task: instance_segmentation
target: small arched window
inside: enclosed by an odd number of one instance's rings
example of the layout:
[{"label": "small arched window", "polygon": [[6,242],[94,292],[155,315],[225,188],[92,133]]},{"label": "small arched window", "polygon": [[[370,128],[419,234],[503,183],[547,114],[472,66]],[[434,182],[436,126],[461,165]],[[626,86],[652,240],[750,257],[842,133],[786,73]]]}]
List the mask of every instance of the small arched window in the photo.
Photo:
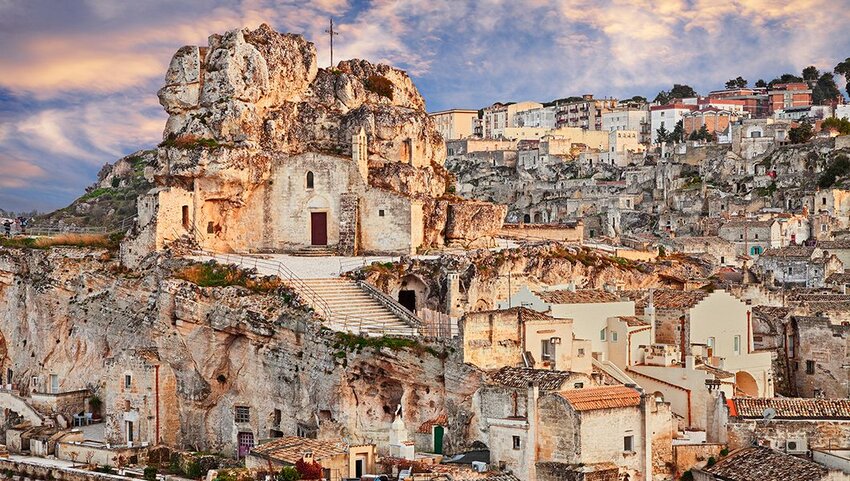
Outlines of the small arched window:
[{"label": "small arched window", "polygon": [[314,187],[314,174],[310,171],[308,171],[306,175],[306,188],[309,189],[313,189]]}]

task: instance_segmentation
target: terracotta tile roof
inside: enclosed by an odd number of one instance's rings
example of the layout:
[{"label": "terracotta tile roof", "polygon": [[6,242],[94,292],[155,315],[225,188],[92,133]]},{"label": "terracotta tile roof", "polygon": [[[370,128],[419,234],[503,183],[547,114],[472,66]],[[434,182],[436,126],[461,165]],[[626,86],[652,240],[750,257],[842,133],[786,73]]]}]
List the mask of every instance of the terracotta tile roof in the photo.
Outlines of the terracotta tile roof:
[{"label": "terracotta tile roof", "polygon": [[635,316],[618,316],[616,317],[625,323],[630,327],[649,326],[649,323],[645,321],[639,317]]},{"label": "terracotta tile roof", "polygon": [[656,308],[667,309],[689,309],[693,307],[706,297],[708,296],[708,292],[701,290],[693,290],[685,291],[670,289],[657,289],[653,291],[653,303]]},{"label": "terracotta tile roof", "polygon": [[780,398],[734,398],[730,400],[733,411],[738,417],[762,419],[765,409],[771,408],[776,411],[775,419],[835,419],[850,420],[850,399]]},{"label": "terracotta tile roof", "polygon": [[827,302],[846,301],[850,301],[850,295],[846,294],[822,294],[812,293],[810,294],[802,293],[794,294],[789,296],[789,301],[800,302]]},{"label": "terracotta tile roof", "polygon": [[427,434],[431,434],[433,426],[446,426],[448,422],[447,414],[443,413],[435,418],[425,422],[420,425],[417,431],[418,433]]},{"label": "terracotta tile roof", "polygon": [[251,454],[275,460],[283,461],[287,463],[294,464],[301,459],[306,451],[312,451],[315,460],[319,463],[323,459],[349,453],[349,446],[340,440],[319,440],[295,436],[286,436],[266,443],[261,444],[251,449]]},{"label": "terracotta tile roof", "polygon": [[547,391],[560,390],[564,383],[571,378],[572,372],[564,371],[537,369],[522,367],[504,367],[489,376],[490,380],[494,383],[504,386],[515,388],[527,388],[530,383],[537,383],[540,390]]},{"label": "terracotta tile roof", "polygon": [[815,249],[814,247],[800,246],[786,246],[788,247],[776,248],[769,248],[760,255],[765,258],[797,259],[810,259]]},{"label": "terracotta tile roof", "polygon": [[831,241],[819,241],[816,246],[825,250],[836,249],[850,249],[850,240],[835,240]]},{"label": "terracotta tile roof", "polygon": [[584,411],[638,406],[640,403],[640,394],[634,389],[624,386],[606,386],[600,387],[570,390],[559,394],[568,401],[576,411]]},{"label": "terracotta tile roof", "polygon": [[704,468],[700,471],[709,473],[720,479],[731,481],[816,481],[825,477],[828,472],[826,468],[816,463],[763,447],[751,447],[738,450],[733,452],[710,467]]},{"label": "terracotta tile roof", "polygon": [[503,315],[508,315],[517,316],[521,313],[523,319],[528,320],[539,320],[543,321],[550,320],[554,321],[554,318],[544,313],[524,307],[514,307],[507,309],[503,309],[483,311],[479,311],[471,314],[482,315],[492,314]]},{"label": "terracotta tile roof", "polygon": [[850,283],[850,272],[845,272],[843,273],[834,273],[830,275],[827,279],[827,283],[832,283],[845,284]]},{"label": "terracotta tile roof", "polygon": [[566,290],[542,291],[535,293],[546,302],[552,304],[577,304],[619,302],[621,298],[619,295],[602,290],[593,290],[589,289],[572,291]]},{"label": "terracotta tile roof", "polygon": [[765,320],[781,320],[788,316],[793,309],[788,307],[770,306],[758,305],[752,307],[752,316]]}]

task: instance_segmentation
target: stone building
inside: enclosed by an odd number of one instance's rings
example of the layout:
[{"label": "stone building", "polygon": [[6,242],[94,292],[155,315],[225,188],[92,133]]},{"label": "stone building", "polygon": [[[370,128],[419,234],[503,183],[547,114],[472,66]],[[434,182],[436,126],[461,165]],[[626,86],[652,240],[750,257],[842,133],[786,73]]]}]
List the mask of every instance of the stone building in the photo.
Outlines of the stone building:
[{"label": "stone building", "polygon": [[501,368],[507,366],[526,366],[534,368],[589,373],[591,369],[591,355],[590,340],[574,339],[572,319],[557,319],[535,310],[524,307],[516,307],[508,309],[466,313],[462,320],[460,332],[463,340],[464,361],[485,370]]},{"label": "stone building", "polygon": [[430,113],[429,115],[434,121],[437,130],[446,142],[453,140],[464,139],[473,135],[474,120],[478,118],[478,110],[454,109]]},{"label": "stone building", "polygon": [[786,351],[785,355],[794,379],[794,395],[809,397],[821,396],[829,398],[850,397],[850,370],[846,366],[850,365],[850,327],[844,323],[834,324],[827,317],[803,316],[792,316],[786,325],[785,336]]},{"label": "stone building", "polygon": [[180,445],[182,432],[177,403],[177,380],[169,364],[161,360],[156,349],[138,349],[133,351],[123,352],[104,361],[107,374],[101,386],[103,401],[102,409],[104,417],[104,439],[114,446],[139,446],[163,444],[174,446]]},{"label": "stone building", "polygon": [[340,440],[319,440],[293,436],[287,436],[282,438],[269,441],[253,448],[246,458],[246,467],[255,469],[266,470],[273,468],[279,469],[285,466],[294,466],[300,459],[307,463],[315,462],[321,465],[323,472],[323,479],[330,481],[341,481],[345,479],[360,478],[365,475],[372,474],[377,474],[376,465],[376,453],[374,444],[351,445]]},{"label": "stone building", "polygon": [[828,469],[817,463],[765,447],[747,447],[736,451],[711,466],[693,470],[693,480],[698,481],[748,481],[757,479],[762,480],[803,481],[828,481],[841,479],[838,474],[830,474]]},{"label": "stone building", "polygon": [[789,132],[792,126],[790,121],[777,120],[770,118],[758,118],[756,119],[745,119],[733,124],[731,128],[732,152],[746,160],[750,160],[769,152],[778,147],[790,143]]},{"label": "stone building", "polygon": [[769,248],[782,247],[782,236],[779,222],[775,219],[765,220],[736,219],[725,222],[719,229],[719,236],[735,245],[737,255],[757,257]]},{"label": "stone building", "polygon": [[827,278],[833,274],[843,272],[845,267],[837,257],[818,247],[794,246],[787,246],[780,248],[769,248],[758,259],[755,264],[756,271],[767,278],[772,278],[779,285],[787,287],[797,286],[818,288],[826,285]]}]

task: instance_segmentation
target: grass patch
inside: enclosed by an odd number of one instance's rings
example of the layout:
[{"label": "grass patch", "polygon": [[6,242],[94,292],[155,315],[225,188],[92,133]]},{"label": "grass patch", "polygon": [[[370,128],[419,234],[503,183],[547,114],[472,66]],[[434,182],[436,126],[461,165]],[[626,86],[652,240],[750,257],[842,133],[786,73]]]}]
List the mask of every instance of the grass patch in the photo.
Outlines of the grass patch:
[{"label": "grass patch", "polygon": [[95,199],[102,197],[105,195],[110,194],[115,191],[111,188],[97,188],[83,195],[80,199],[80,201],[83,201]]},{"label": "grass patch", "polygon": [[360,353],[366,348],[370,348],[377,352],[384,348],[395,351],[400,350],[410,350],[417,353],[428,353],[437,358],[444,359],[448,353],[439,351],[429,346],[425,346],[415,339],[388,336],[374,337],[364,336],[340,332],[336,332],[336,341],[333,345],[333,348],[338,350],[334,357],[341,358],[345,358],[348,352]]},{"label": "grass patch", "polygon": [[[276,291],[283,286],[282,280],[274,276],[254,277],[248,272],[233,265],[222,265],[212,261],[204,263],[194,263],[181,269],[174,273],[175,277],[191,282],[202,287],[240,286],[257,293],[267,293]],[[291,301],[291,296],[287,294],[283,297],[286,302]]]},{"label": "grass patch", "polygon": [[393,85],[391,81],[385,77],[375,74],[369,76],[365,83],[366,89],[372,92],[391,100],[393,99]]},{"label": "grass patch", "polygon": [[123,236],[119,235],[93,234],[62,234],[51,237],[22,237],[0,238],[0,246],[11,248],[21,248],[44,249],[61,246],[75,247],[117,249]]}]

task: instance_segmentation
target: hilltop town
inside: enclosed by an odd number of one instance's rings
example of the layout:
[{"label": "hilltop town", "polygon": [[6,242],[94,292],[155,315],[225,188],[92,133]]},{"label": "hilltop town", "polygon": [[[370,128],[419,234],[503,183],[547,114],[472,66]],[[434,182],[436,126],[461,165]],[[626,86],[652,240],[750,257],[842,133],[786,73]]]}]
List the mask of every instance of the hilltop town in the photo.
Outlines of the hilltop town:
[{"label": "hilltop town", "polygon": [[[0,469],[5,479],[82,481],[157,480],[488,480],[492,481],[833,480],[850,478],[850,111],[831,74],[811,67],[767,82],[736,78],[703,96],[681,84],[650,99],[577,96],[546,102],[519,101],[431,113],[407,72],[356,58],[320,69],[312,42],[263,26],[211,35],[208,44],[178,48],[156,96],[168,115],[161,143],[106,165],[88,191],[68,207],[25,223],[6,221],[0,247],[0,443]],[[834,71],[850,76],[850,58]]]}]

